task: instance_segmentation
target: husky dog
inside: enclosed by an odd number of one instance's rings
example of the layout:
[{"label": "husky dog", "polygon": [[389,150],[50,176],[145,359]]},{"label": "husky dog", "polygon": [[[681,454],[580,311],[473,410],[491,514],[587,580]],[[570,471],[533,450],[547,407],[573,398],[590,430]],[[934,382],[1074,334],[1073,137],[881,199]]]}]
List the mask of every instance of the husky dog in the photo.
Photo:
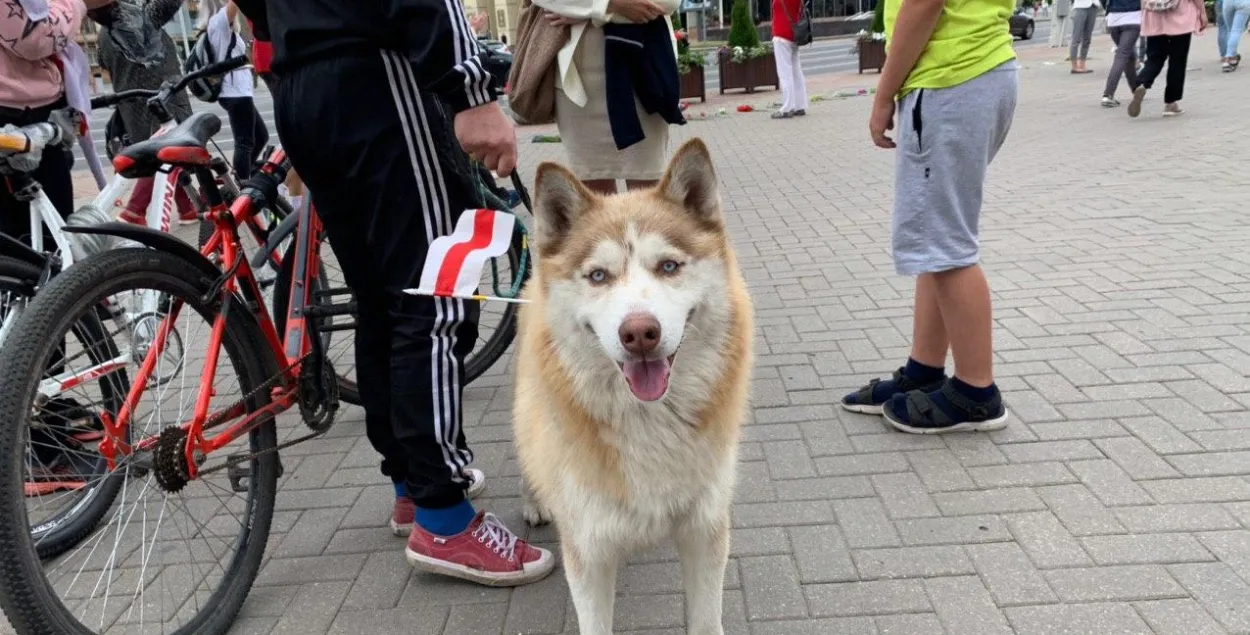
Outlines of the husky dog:
[{"label": "husky dog", "polygon": [[516,361],[514,419],[516,446],[525,486],[525,519],[532,524],[556,522],[564,564],[582,635],[611,634],[618,565],[632,552],[670,537],[676,542],[682,566],[689,633],[721,635],[722,581],[729,551],[730,511],[740,428],[745,416],[753,356],[753,308],[725,227],[715,172],[707,147],[698,139],[686,143],[676,154],[657,188],[611,196],[592,194],[568,169],[547,162],[537,170],[535,217],[536,271],[524,294],[529,303],[520,311]]}]

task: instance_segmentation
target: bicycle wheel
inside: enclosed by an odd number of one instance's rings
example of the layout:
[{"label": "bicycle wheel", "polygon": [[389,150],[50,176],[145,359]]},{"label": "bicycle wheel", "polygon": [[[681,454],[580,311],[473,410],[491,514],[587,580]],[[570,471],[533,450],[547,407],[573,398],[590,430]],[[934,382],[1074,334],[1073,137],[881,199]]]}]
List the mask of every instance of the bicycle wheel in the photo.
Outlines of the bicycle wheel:
[{"label": "bicycle wheel", "polygon": [[[222,306],[210,293],[211,280],[194,263],[151,249],[117,249],[91,256],[51,280],[27,306],[0,358],[0,460],[0,562],[0,607],[22,635],[86,635],[108,632],[219,635],[226,632],[245,599],[260,568],[272,519],[278,469],[275,423],[271,417],[241,434],[239,439],[197,461],[199,477],[188,480],[183,422],[190,419],[191,399],[166,397],[176,382],[150,383],[137,396],[125,441],[136,451],[116,456],[116,468],[85,475],[91,488],[113,480],[118,488],[111,514],[74,541],[74,547],[54,558],[42,559],[30,527],[42,521],[28,510],[25,490],[17,487],[29,478],[28,443],[46,428],[38,418],[50,388],[45,374],[66,334],[97,316],[104,303],[116,308],[109,318],[124,324],[139,304],[162,306],[161,332],[181,331],[182,342],[202,344]],[[256,324],[241,302],[233,305],[221,333],[220,349],[226,356],[212,374],[205,367],[178,374],[194,393],[202,377],[213,377],[205,396],[210,414],[241,404],[246,413],[265,407],[271,396],[265,382],[278,371]],[[76,350],[68,349],[63,364],[71,376],[57,375],[53,387],[63,391],[81,386],[77,379],[96,376],[120,377],[114,366],[134,367],[143,363],[153,342],[144,343],[131,334],[129,351],[121,351],[108,367],[73,365]],[[235,487],[224,468],[231,452],[240,452],[247,477]],[[116,419],[121,408],[97,410],[100,418]],[[106,453],[103,441],[92,449],[98,457]],[[204,362],[187,356],[172,363]],[[206,438],[220,430],[204,430]],[[204,328],[192,331],[198,319]]]},{"label": "bicycle wheel", "polygon": [[[517,313],[520,305],[513,303],[496,303],[484,302],[479,319],[479,343],[466,359],[464,385],[468,385],[479,378],[503,356],[515,337]],[[484,272],[482,285],[490,295],[515,287],[518,291],[530,278],[532,262],[529,257],[521,258],[526,248],[524,235],[519,226],[514,231],[512,243],[505,257],[495,259],[495,269],[499,272],[497,277],[489,265]],[[483,338],[482,334],[492,322],[496,324],[488,337]],[[501,271],[501,264],[507,264],[508,272]]]},{"label": "bicycle wheel", "polygon": [[[94,437],[99,427],[99,420],[88,416],[91,406],[113,409],[119,408],[127,386],[125,373],[101,377],[93,383],[99,403],[84,403],[72,398],[50,398],[41,407],[39,420],[43,428],[32,441],[30,451],[27,455],[28,469],[23,485],[28,500],[55,494],[73,486],[73,504],[66,510],[44,517],[30,531],[38,556],[45,558],[63,553],[90,531],[105,514],[115,498],[120,484],[119,479],[103,479],[90,488],[76,480],[68,467],[79,467],[96,472],[102,465],[97,456],[84,449],[83,439]],[[7,338],[23,315],[42,272],[40,268],[26,262],[0,256],[0,330]],[[58,339],[56,370],[73,360],[66,360],[66,352],[71,349],[82,352],[92,366],[100,365],[118,354],[113,341],[106,333],[98,311],[88,313],[70,328],[74,343]],[[40,461],[41,457],[54,456],[62,461]]]},{"label": "bicycle wheel", "polygon": [[[354,329],[327,331],[325,327],[353,323],[355,318],[349,315],[322,318],[318,325],[321,332],[322,349],[335,370],[338,380],[339,400],[356,405],[361,405],[355,372]],[[274,284],[272,298],[273,316],[279,335],[284,334],[296,248],[294,239],[290,239],[282,259],[280,270]],[[329,241],[323,238],[319,243],[319,270],[310,285],[314,298],[330,289],[342,289],[347,287]],[[319,301],[324,304],[342,304],[350,300],[350,296],[345,294],[331,297],[324,297]]]}]

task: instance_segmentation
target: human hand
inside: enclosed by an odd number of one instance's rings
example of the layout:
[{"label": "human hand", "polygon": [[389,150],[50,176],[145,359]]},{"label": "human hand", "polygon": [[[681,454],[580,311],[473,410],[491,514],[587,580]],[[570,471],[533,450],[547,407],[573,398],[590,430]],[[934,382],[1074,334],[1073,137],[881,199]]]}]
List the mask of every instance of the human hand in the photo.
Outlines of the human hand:
[{"label": "human hand", "polygon": [[511,174],[517,162],[517,147],[515,131],[511,122],[502,111],[497,102],[491,102],[461,112],[455,115],[454,122],[455,135],[464,151],[503,178]]},{"label": "human hand", "polygon": [[549,23],[555,26],[572,26],[586,22],[586,20],[567,17],[545,10],[543,12],[543,18]]},{"label": "human hand", "polygon": [[870,133],[875,146],[885,149],[894,149],[896,145],[892,138],[886,135],[886,132],[894,128],[894,118],[896,106],[892,97],[881,97],[879,92],[875,100],[869,122]]},{"label": "human hand", "polygon": [[633,23],[639,24],[646,23],[665,15],[665,10],[650,0],[609,0],[607,12],[621,16]]}]

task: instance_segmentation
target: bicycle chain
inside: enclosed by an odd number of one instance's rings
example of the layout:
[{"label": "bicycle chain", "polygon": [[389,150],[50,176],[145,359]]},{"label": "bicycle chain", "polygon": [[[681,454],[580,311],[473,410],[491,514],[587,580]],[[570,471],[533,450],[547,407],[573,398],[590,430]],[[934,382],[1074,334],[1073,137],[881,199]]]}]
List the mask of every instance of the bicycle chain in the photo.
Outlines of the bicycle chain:
[{"label": "bicycle chain", "polygon": [[[323,435],[329,430],[325,430],[311,433],[276,445],[272,448],[228,459],[222,463],[208,468],[196,470],[198,476],[214,473],[267,454],[276,452]],[[205,421],[202,430],[208,430],[220,425],[226,421],[226,414],[241,406],[246,407],[247,402],[264,390],[271,390],[287,371],[283,370],[260,383],[258,387]],[[273,420],[276,415],[272,414],[259,419],[242,433],[249,433],[261,425]],[[308,359],[311,352],[298,359],[296,363],[301,364]]]}]

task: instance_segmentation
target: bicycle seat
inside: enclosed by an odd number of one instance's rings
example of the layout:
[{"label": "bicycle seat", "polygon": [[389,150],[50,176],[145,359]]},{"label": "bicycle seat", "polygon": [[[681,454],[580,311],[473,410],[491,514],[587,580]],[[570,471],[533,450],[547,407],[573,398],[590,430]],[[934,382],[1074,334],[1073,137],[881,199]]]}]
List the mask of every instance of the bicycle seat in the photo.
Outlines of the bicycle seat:
[{"label": "bicycle seat", "polygon": [[218,116],[209,112],[197,112],[163,135],[133,144],[122,149],[113,160],[113,168],[125,178],[142,178],[154,175],[162,165],[181,167],[204,167],[210,164],[211,156],[205,146],[209,139],[221,130],[221,122]]}]

